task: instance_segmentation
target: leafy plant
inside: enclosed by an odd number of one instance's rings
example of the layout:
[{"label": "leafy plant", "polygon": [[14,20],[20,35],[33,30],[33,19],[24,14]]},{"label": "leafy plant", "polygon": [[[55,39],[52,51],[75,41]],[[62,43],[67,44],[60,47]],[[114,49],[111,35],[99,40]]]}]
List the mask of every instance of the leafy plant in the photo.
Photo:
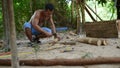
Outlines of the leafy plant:
[{"label": "leafy plant", "polygon": [[34,44],[33,47],[36,58],[37,60],[38,56],[39,55],[37,55],[40,48],[41,47],[37,44]]}]

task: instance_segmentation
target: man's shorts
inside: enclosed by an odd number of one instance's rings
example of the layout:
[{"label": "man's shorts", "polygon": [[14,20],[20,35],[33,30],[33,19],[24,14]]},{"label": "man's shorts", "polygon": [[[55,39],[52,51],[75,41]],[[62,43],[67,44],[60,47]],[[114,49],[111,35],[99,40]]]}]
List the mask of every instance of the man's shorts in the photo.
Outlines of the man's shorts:
[{"label": "man's shorts", "polygon": [[[23,26],[24,30],[26,29],[24,28],[30,28],[32,32],[32,35],[39,35],[41,33],[36,30],[36,28],[35,30],[29,22],[25,22]],[[51,29],[50,29],[46,27],[41,27],[42,29],[50,33],[52,33]]]}]

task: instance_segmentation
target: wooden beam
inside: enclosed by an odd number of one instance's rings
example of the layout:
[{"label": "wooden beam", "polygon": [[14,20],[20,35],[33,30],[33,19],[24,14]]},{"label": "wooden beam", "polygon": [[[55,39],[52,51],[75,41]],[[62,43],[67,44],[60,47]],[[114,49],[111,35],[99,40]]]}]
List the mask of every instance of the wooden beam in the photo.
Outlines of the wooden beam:
[{"label": "wooden beam", "polygon": [[[88,58],[84,59],[86,58],[74,59],[36,59],[24,60],[20,60],[20,65],[23,66],[54,66],[58,65],[67,66],[78,66],[89,65],[104,64],[120,64],[120,57],[100,57],[96,58]],[[11,60],[9,59],[0,59],[0,66],[10,66],[11,64]]]}]

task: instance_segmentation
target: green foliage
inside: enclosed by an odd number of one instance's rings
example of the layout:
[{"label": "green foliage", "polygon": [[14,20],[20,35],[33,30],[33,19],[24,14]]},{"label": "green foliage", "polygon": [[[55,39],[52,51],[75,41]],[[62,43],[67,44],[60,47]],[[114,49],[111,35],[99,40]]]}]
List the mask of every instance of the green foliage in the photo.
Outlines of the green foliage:
[{"label": "green foliage", "polygon": [[[38,9],[44,9],[45,4],[49,2],[54,1],[54,3],[53,3],[55,6],[55,10],[54,17],[53,15],[55,22],[56,20],[57,26],[63,26],[72,25],[70,24],[71,20],[71,6],[68,5],[68,3],[72,0],[12,0],[14,1],[13,5],[14,3],[14,12],[15,20],[16,28],[17,32],[19,32],[23,31],[23,25],[25,21],[29,21],[30,18],[34,11]],[[116,12],[114,6],[113,2],[110,1],[112,0],[96,0],[97,2],[97,4],[101,4],[102,6],[106,6],[106,7],[110,9],[108,10],[107,8],[106,10],[112,13],[115,13]],[[2,15],[2,11],[1,0],[0,1],[0,35],[3,31],[3,24]],[[111,18],[112,20],[114,15],[113,14],[109,14],[111,15]],[[94,0],[85,0],[88,1],[96,1]],[[90,4],[93,5],[95,4]],[[106,5],[107,3],[107,7]],[[67,24],[64,24],[65,23]]]},{"label": "green foliage", "polygon": [[[14,0],[14,12],[15,20],[16,28],[17,32],[19,32],[23,31],[23,25],[25,21],[29,21],[30,17],[31,17],[35,10],[42,9],[44,9],[45,1],[44,0]],[[35,3],[32,2],[34,1]]]},{"label": "green foliage", "polygon": [[28,20],[29,20],[31,14],[30,7],[30,1],[28,0],[14,0],[14,11],[15,19],[16,27],[17,31],[21,31],[23,23]]},{"label": "green foliage", "polygon": [[95,0],[98,1],[98,4],[102,4],[103,7],[107,2],[109,0]]},{"label": "green foliage", "polygon": [[[95,2],[95,1],[88,1],[87,3],[103,20],[113,20],[116,19],[116,8],[115,9],[114,2],[112,0],[107,1],[107,3],[103,7],[102,4],[98,4],[98,2]],[[86,19],[87,21],[92,21],[91,18],[88,16],[86,17],[87,19]],[[94,16],[94,19],[96,16],[94,14],[92,14]],[[100,20],[97,18],[97,20]],[[96,6],[95,5],[96,4]],[[96,8],[95,7],[96,7]],[[96,11],[95,10],[96,10]],[[87,15],[87,14],[86,14]]]},{"label": "green foliage", "polygon": [[108,1],[106,7],[110,9],[106,10],[109,12],[107,13],[111,12],[111,15],[110,20],[114,18],[116,11],[116,9],[113,1],[110,1],[109,3]]},{"label": "green foliage", "polygon": [[38,53],[40,49],[40,48],[39,44],[34,44],[34,46],[33,47],[36,58],[37,60],[38,56]]},{"label": "green foliage", "polygon": [[[71,14],[71,8],[68,4],[69,1],[63,0],[57,0],[58,3],[57,4],[55,7],[55,15],[54,19],[58,22],[56,23],[60,23],[57,25],[62,26],[66,26],[68,24],[69,24],[71,17],[70,18]],[[65,22],[66,24],[66,25],[64,24]]]},{"label": "green foliage", "polygon": [[3,23],[2,10],[2,5],[1,0],[0,1],[0,39],[3,35]]},{"label": "green foliage", "polygon": [[[96,3],[103,5],[101,6],[105,6],[107,2],[112,1],[113,0],[94,0],[98,2]],[[86,0],[89,1],[95,1],[93,0]]]}]

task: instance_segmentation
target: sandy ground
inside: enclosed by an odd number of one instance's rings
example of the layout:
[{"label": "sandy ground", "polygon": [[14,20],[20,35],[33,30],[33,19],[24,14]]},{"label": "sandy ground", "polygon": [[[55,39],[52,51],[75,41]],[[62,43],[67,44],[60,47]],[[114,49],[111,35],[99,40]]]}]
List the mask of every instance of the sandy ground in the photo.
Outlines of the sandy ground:
[{"label": "sandy ground", "polygon": [[[88,44],[77,42],[75,42],[75,45],[71,45],[57,44],[51,44],[49,43],[55,39],[52,38],[54,37],[50,38],[41,39],[42,44],[38,45],[39,44],[35,44],[39,46],[32,48],[34,47],[30,47],[26,46],[29,44],[27,44],[28,40],[26,38],[23,42],[23,40],[18,40],[17,43],[18,43],[19,59],[41,59],[39,58],[46,59],[63,58],[73,59],[76,58],[87,58],[104,57],[120,57],[120,39],[118,38],[103,38],[108,41],[106,42],[109,43],[105,46],[99,46]],[[47,66],[38,67],[26,66],[22,66],[19,68],[120,68],[120,64],[104,64],[100,65],[91,65],[87,66],[89,65],[83,66],[51,66],[45,67]],[[62,39],[61,41],[69,41],[74,38],[74,39],[84,37],[86,37],[82,35],[77,36],[69,33],[69,32],[67,33],[59,33],[59,35],[60,35]],[[10,55],[2,55],[4,56],[0,56],[0,59],[12,58],[11,57]],[[7,67],[3,66],[5,67],[0,67],[1,68],[10,68],[12,67]]]}]

